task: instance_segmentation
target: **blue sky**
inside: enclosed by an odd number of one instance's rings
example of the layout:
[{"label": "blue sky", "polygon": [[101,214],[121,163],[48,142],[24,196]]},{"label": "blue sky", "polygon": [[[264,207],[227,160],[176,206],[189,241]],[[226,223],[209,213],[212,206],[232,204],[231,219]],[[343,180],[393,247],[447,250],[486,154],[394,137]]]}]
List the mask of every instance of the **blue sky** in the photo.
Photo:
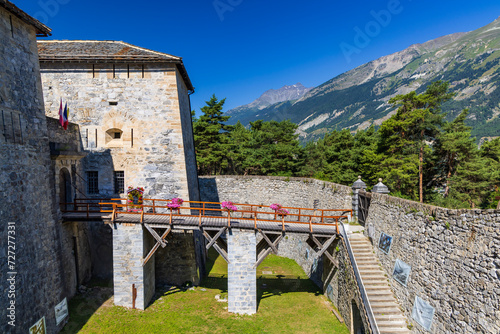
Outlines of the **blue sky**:
[{"label": "blue sky", "polygon": [[367,0],[349,1],[327,0],[298,1],[290,0],[199,0],[191,1],[69,0],[11,0],[23,10],[39,19],[53,29],[52,39],[75,39],[120,40],[143,47],[182,57],[196,91],[191,97],[192,108],[198,112],[213,93],[219,98],[227,98],[225,110],[251,102],[267,89],[276,89],[299,82],[308,87],[316,86],[348,70],[382,56],[399,51],[415,43],[421,43],[450,33],[474,30],[491,22],[500,16],[500,0],[457,1],[443,0]]}]

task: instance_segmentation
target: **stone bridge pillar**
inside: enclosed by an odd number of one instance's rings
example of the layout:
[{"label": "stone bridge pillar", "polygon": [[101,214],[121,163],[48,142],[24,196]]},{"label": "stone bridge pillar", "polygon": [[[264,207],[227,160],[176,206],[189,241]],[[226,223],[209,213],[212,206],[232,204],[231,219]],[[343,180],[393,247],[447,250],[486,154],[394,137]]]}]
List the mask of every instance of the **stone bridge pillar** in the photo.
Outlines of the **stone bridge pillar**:
[{"label": "stone bridge pillar", "polygon": [[246,314],[252,314],[256,313],[257,307],[257,283],[256,268],[253,268],[256,262],[256,235],[254,231],[236,229],[232,227],[227,234],[228,254],[229,263],[228,266],[228,311],[233,313]]},{"label": "stone bridge pillar", "polygon": [[[142,266],[142,262],[148,251],[153,245],[153,239],[149,232],[140,224],[116,224],[113,228],[113,269],[114,291],[114,301],[115,305],[132,308],[133,304],[133,296],[136,295],[135,300],[135,308],[144,310],[150,301],[155,291],[155,262],[154,256],[149,260],[145,266]],[[136,293],[133,293],[133,285],[135,285]]]}]

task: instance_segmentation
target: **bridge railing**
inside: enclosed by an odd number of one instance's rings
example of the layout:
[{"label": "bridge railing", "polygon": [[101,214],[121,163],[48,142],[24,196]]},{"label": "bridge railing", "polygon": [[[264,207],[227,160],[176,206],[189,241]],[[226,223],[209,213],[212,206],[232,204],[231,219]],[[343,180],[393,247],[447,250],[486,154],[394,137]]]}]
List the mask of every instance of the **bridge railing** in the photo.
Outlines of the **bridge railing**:
[{"label": "bridge railing", "polygon": [[338,232],[338,221],[344,219],[349,219],[352,215],[352,210],[330,209],[318,209],[287,207],[282,207],[290,212],[286,214],[281,214],[272,210],[269,206],[259,205],[234,203],[241,208],[233,212],[221,207],[221,203],[213,202],[185,201],[181,207],[173,209],[168,207],[170,200],[156,199],[144,199],[144,202],[149,204],[124,204],[112,203],[113,207],[113,220],[120,214],[141,215],[141,223],[146,215],[153,215],[170,216],[170,224],[175,217],[199,217],[201,225],[201,218],[220,217],[227,217],[228,227],[231,227],[231,219],[235,219],[249,221],[253,221],[256,229],[257,227],[257,222],[281,222],[284,231],[286,224],[308,224],[311,232],[313,231],[313,226],[330,226],[335,225]]},{"label": "bridge railing", "polygon": [[254,221],[257,227],[257,221],[262,222],[282,222],[284,228],[284,223],[305,224],[309,224],[311,231],[313,225],[326,225],[330,226],[333,224],[338,228],[338,224],[339,220],[352,218],[352,210],[336,209],[323,209],[288,207],[281,207],[290,213],[282,214],[271,209],[270,206],[244,203],[233,203],[238,207],[237,211],[231,212],[221,206],[221,202],[184,201],[183,205],[177,209],[172,209],[167,206],[172,200],[158,199],[152,199],[144,198],[142,204],[138,204],[128,203],[127,199],[121,198],[87,198],[85,199],[78,199],[73,203],[61,203],[61,211],[65,213],[86,213],[87,217],[93,213],[111,213],[114,220],[118,214],[136,214],[141,215],[141,222],[145,215],[159,215],[170,216],[170,220],[176,217],[218,217],[227,217],[229,226],[231,218],[241,220]]}]

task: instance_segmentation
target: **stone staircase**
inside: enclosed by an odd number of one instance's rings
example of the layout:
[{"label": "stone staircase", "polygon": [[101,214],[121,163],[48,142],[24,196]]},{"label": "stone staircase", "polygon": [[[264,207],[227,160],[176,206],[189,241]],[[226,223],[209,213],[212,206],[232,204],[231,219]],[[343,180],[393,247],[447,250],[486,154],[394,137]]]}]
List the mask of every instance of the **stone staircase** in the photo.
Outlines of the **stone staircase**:
[{"label": "stone staircase", "polygon": [[406,318],[400,308],[391,290],[384,272],[379,262],[374,253],[370,240],[361,234],[355,233],[349,235],[349,239],[365,289],[375,317],[379,330],[381,334],[390,334],[411,333],[407,327]]}]

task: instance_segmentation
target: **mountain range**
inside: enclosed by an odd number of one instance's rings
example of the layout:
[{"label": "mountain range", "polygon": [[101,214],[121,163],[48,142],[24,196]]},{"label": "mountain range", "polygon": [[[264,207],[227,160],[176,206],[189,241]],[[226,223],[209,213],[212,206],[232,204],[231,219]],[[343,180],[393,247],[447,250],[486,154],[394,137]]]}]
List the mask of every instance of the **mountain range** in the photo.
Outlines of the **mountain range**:
[{"label": "mountain range", "polygon": [[423,92],[430,83],[438,80],[449,81],[451,91],[455,93],[453,100],[447,102],[442,106],[449,119],[453,119],[465,108],[469,108],[468,124],[473,127],[472,134],[478,138],[500,136],[500,17],[493,22],[479,29],[466,33],[457,33],[445,36],[420,44],[414,44],[406,49],[370,62],[339,75],[313,89],[306,88],[300,84],[267,91],[258,99],[249,104],[232,109],[226,113],[232,116],[229,123],[234,124],[239,121],[246,125],[251,121],[259,119],[267,121],[288,119],[299,125],[299,134],[304,141],[317,139],[332,130],[346,128],[356,131],[373,125],[377,126],[394,114],[395,110],[388,102],[391,97],[415,90],[419,93]]}]

